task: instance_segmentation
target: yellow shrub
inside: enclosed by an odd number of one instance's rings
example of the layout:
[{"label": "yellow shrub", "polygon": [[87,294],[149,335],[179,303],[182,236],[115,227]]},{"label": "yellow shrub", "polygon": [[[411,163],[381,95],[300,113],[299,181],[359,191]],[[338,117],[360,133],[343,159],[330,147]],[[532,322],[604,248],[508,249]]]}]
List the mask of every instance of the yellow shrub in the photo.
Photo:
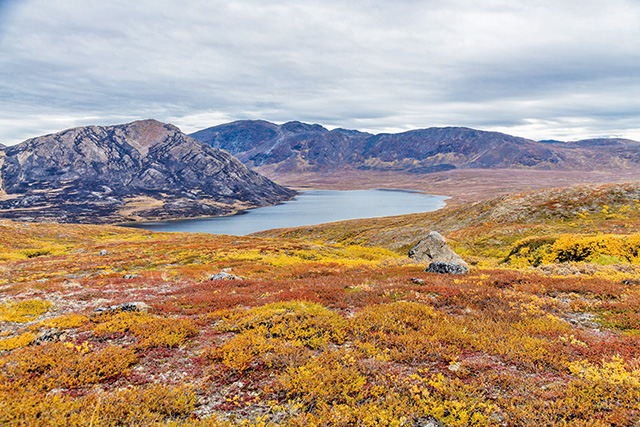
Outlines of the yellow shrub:
[{"label": "yellow shrub", "polygon": [[635,387],[640,387],[640,367],[636,362],[636,367],[630,367],[621,356],[613,356],[610,361],[603,360],[599,366],[583,360],[574,362],[568,365],[571,373],[596,383],[602,383],[614,385],[629,385]]},{"label": "yellow shrub", "polygon": [[626,262],[638,262],[640,254],[640,234],[629,235],[615,235],[607,234],[594,236],[576,235],[562,235],[558,237],[541,237],[535,236],[524,239],[515,243],[508,257],[512,264],[525,262],[535,266],[543,263],[588,261],[603,264]]},{"label": "yellow shrub", "polygon": [[177,347],[185,344],[189,338],[196,336],[199,332],[198,328],[187,319],[177,318],[154,318],[147,321],[134,324],[131,328],[132,333],[141,339],[140,346],[145,347]]},{"label": "yellow shrub", "polygon": [[306,359],[308,350],[325,348],[329,343],[342,344],[346,338],[345,320],[339,315],[318,304],[292,301],[291,302],[271,304],[245,311],[226,312],[218,325],[220,332],[237,332],[236,336],[206,351],[205,356],[237,372],[243,372],[259,361],[270,367],[277,366],[288,366]]},{"label": "yellow shrub", "polygon": [[146,313],[134,312],[117,312],[100,315],[96,320],[101,322],[93,329],[97,335],[106,335],[112,333],[131,333],[140,339],[139,347],[175,347],[185,344],[188,339],[198,334],[198,328],[187,319],[179,318],[166,318],[154,316]]},{"label": "yellow shrub", "polygon": [[250,330],[257,330],[266,337],[279,338],[283,340],[297,342],[307,347],[314,349],[322,348],[330,342],[341,344],[346,340],[346,322],[341,316],[318,304],[307,302],[291,301],[289,302],[271,304],[249,310],[245,312],[237,312],[224,319],[220,327],[220,331],[231,332],[240,332]]},{"label": "yellow shrub", "polygon": [[37,300],[28,300],[16,302],[11,302],[0,304],[0,321],[24,323],[34,320],[39,316],[47,311],[52,304],[48,301],[36,299]]},{"label": "yellow shrub", "polygon": [[5,367],[8,378],[16,386],[33,387],[46,391],[59,387],[74,388],[96,383],[126,374],[130,365],[136,362],[137,358],[134,350],[111,345],[98,350],[93,350],[87,345],[78,347],[68,343],[48,343],[43,345],[29,347],[17,350],[10,354]]},{"label": "yellow shrub", "polygon": [[25,347],[29,345],[34,342],[36,337],[32,332],[26,332],[18,336],[2,340],[0,340],[0,349],[5,351],[12,350],[19,348]]},{"label": "yellow shrub", "polygon": [[280,379],[282,387],[286,390],[289,396],[295,398],[309,408],[313,408],[334,403],[352,406],[364,399],[367,395],[364,389],[367,380],[355,359],[347,353],[339,352],[328,352],[310,360],[304,365],[289,368]]},{"label": "yellow shrub", "polygon": [[0,392],[0,424],[49,427],[54,426],[112,426],[135,425],[143,426],[158,425],[165,425],[165,419],[186,418],[193,412],[195,401],[195,393],[189,388],[184,386],[173,388],[156,385],[145,387],[139,387],[111,392],[94,392],[82,397],[75,398],[53,394],[33,394],[20,389]]},{"label": "yellow shrub", "polygon": [[[382,351],[384,355],[398,362],[413,362],[438,358],[450,359],[461,352],[456,343],[464,343],[466,331],[446,315],[439,313],[431,306],[420,303],[402,301],[389,304],[384,304],[367,307],[357,314],[350,324],[350,329],[356,341],[355,345],[360,351],[369,352],[374,348]],[[380,352],[376,356],[381,357]]]},{"label": "yellow shrub", "polygon": [[42,326],[49,328],[68,329],[76,328],[81,326],[90,320],[86,316],[74,314],[69,315],[56,317],[51,319],[41,322]]}]

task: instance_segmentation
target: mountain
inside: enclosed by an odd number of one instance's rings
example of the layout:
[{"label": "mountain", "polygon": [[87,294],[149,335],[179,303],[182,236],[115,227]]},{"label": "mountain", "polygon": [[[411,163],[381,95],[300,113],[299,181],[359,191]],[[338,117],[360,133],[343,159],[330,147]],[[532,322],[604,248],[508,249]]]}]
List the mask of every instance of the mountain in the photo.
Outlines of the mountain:
[{"label": "mountain", "polygon": [[184,134],[177,127],[152,120],[144,120],[122,125],[78,127],[54,134],[33,138],[0,151],[0,217],[40,221],[106,223],[148,219],[159,219],[230,214],[242,209],[273,204],[290,199],[295,193],[250,170],[228,153],[203,144]]},{"label": "mountain", "polygon": [[210,128],[191,134],[192,137],[216,148],[226,149],[249,167],[258,167],[266,165],[276,165],[283,170],[307,170],[318,171],[341,167],[353,156],[354,151],[370,134],[342,129],[329,130],[317,124],[312,125],[299,122],[290,122],[280,125],[260,120],[253,121],[239,121]]},{"label": "mountain", "polygon": [[238,121],[205,129],[190,135],[196,139],[214,147],[227,150],[248,166],[264,172],[288,173],[307,172],[329,172],[347,169],[425,173],[454,169],[492,169],[503,168],[557,170],[580,170],[613,169],[640,163],[640,143],[628,140],[588,140],[575,142],[547,141],[540,142],[496,132],[490,132],[461,127],[427,128],[392,134],[385,133],[374,135],[353,130],[340,129],[328,130],[320,125],[291,122],[279,125],[264,121]]}]

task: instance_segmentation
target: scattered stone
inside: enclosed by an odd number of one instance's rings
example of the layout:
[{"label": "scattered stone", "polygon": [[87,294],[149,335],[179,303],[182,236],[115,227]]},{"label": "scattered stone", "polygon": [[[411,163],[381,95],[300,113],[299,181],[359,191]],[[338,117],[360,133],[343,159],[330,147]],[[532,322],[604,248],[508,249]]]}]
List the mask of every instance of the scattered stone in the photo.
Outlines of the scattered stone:
[{"label": "scattered stone", "polygon": [[148,311],[151,307],[147,304],[143,302],[129,302],[122,304],[96,308],[93,312],[97,314],[107,312],[113,312],[117,311],[128,312],[144,312]]},{"label": "scattered stone", "polygon": [[640,281],[636,280],[624,279],[621,283],[626,286],[636,286],[640,285]]},{"label": "scattered stone", "polygon": [[422,279],[413,277],[413,278],[410,279],[412,283],[420,285],[422,285],[424,284],[424,280]]},{"label": "scattered stone", "polygon": [[239,276],[234,275],[224,271],[212,275],[209,279],[210,280],[241,280],[243,279]]},{"label": "scattered stone", "polygon": [[140,277],[139,275],[135,274],[127,274],[123,276],[123,278],[129,280],[127,279],[132,279]]},{"label": "scattered stone", "polygon": [[433,262],[434,261],[443,261],[461,266],[467,268],[469,267],[467,263],[447,245],[446,241],[442,235],[435,231],[431,231],[428,236],[419,241],[408,253],[409,258],[415,259],[419,261]]},{"label": "scattered stone", "polygon": [[430,263],[428,267],[424,272],[430,272],[442,274],[465,274],[469,272],[469,268],[465,266],[452,263],[444,261],[435,261]]},{"label": "scattered stone", "polygon": [[36,344],[40,344],[42,343],[49,342],[64,341],[65,331],[49,330],[45,330],[47,331],[42,332],[35,341]]},{"label": "scattered stone", "polygon": [[414,427],[444,427],[444,424],[443,424],[436,419],[432,417],[420,417],[422,418],[415,419],[413,423],[411,425]]},{"label": "scattered stone", "polygon": [[108,255],[110,252],[106,250],[105,251],[104,249],[100,251],[99,255],[102,256]]},{"label": "scattered stone", "polygon": [[454,373],[459,371],[461,369],[461,365],[459,362],[455,362],[450,364],[449,365],[447,368],[449,371],[454,372]]}]

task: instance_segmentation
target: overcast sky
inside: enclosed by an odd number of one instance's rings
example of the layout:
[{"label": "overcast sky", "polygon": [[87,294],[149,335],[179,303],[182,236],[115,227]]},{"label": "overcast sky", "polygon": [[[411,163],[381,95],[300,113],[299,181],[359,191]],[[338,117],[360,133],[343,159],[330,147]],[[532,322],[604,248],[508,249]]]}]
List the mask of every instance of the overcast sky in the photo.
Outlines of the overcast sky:
[{"label": "overcast sky", "polygon": [[0,143],[14,144],[27,138],[87,124],[109,125],[150,117],[175,124],[188,133],[228,121],[259,118],[279,123],[294,120],[376,132],[391,132],[434,126],[461,126],[500,131],[534,139],[576,139],[600,136],[620,136],[640,140],[640,0],[429,0],[364,1],[310,0],[173,1],[161,0],[0,0]]}]

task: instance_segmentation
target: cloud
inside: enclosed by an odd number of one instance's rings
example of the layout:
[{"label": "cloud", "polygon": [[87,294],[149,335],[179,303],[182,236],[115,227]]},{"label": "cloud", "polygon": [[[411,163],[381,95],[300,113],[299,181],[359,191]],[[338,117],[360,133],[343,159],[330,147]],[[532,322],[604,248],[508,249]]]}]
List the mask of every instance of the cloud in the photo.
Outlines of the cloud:
[{"label": "cloud", "polygon": [[442,125],[460,125],[499,130],[534,138],[578,138],[603,135],[620,135],[640,139],[640,5],[634,0],[571,0],[527,2],[496,0],[376,1],[351,2],[334,0],[214,1],[134,1],[29,0],[10,2],[0,0],[0,142],[12,144],[39,134],[85,124],[110,124],[150,117],[172,122],[189,132],[231,120],[254,117],[279,122],[298,120],[378,132]]}]

